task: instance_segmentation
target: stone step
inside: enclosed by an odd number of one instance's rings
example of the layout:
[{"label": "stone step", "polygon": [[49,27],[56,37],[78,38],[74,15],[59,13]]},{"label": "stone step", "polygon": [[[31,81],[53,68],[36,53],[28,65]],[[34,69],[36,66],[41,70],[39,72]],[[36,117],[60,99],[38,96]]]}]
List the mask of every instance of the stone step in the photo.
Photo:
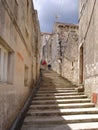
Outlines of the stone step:
[{"label": "stone step", "polygon": [[58,99],[56,100],[43,100],[37,101],[39,100],[34,100],[33,99],[32,104],[59,104],[57,103],[61,104],[64,103],[62,104],[66,103],[64,104],[69,103],[81,103],[90,102],[92,100],[88,99]]},{"label": "stone step", "polygon": [[45,126],[40,126],[40,129],[38,126],[34,126],[34,124],[32,127],[32,124],[27,125],[29,124],[24,124],[21,130],[98,130],[98,122],[88,122],[86,123],[73,123],[75,124],[71,123],[66,125],[67,124],[63,125],[65,124],[60,125],[62,124],[58,125],[52,125],[48,126],[50,125],[47,126],[43,125]]},{"label": "stone step", "polygon": [[51,90],[43,91],[39,90],[38,93],[66,93],[73,92],[77,92],[77,90],[57,90],[49,91]]},{"label": "stone step", "polygon": [[54,109],[50,110],[46,110],[42,111],[40,110],[29,110],[27,113],[27,115],[32,116],[51,116],[55,115],[53,116],[57,115],[61,116],[62,115],[71,115],[84,114],[98,114],[98,109],[94,108],[75,108],[73,109],[58,109],[52,110]]},{"label": "stone step", "polygon": [[59,88],[55,87],[57,88],[53,87],[44,87],[46,88],[41,87],[43,88],[38,89],[43,91],[52,90],[50,91],[55,90],[74,90],[78,87],[74,88],[72,87],[68,88],[64,88],[60,87]]},{"label": "stone step", "polygon": [[[88,123],[83,123],[73,124],[69,124],[64,127],[66,128],[70,127],[69,128],[69,130],[71,129],[74,130],[98,130],[98,122],[88,122],[90,123],[86,122]],[[60,128],[60,130],[61,130],[61,129]],[[67,130],[68,130],[68,129],[67,129]]]},{"label": "stone step", "polygon": [[88,108],[90,108],[95,106],[94,103],[75,103],[73,104],[60,104],[54,105],[56,104],[51,104],[47,105],[49,104],[45,105],[31,105],[29,108],[33,110],[39,110],[52,109],[60,109],[60,108],[64,109],[69,108],[67,109],[74,108],[85,108],[83,107]]},{"label": "stone step", "polygon": [[75,99],[83,98],[87,98],[87,96],[85,95],[75,95],[71,96],[70,95],[66,96],[53,96],[49,97],[47,96],[39,97],[35,97],[34,100],[46,100],[59,99],[73,99],[77,98]]},{"label": "stone step", "polygon": [[[97,130],[98,130],[98,109],[96,109],[94,103],[91,103],[91,100],[87,98],[87,96],[82,92],[78,92],[77,87],[75,87],[68,81],[58,77],[57,74],[51,75],[52,72],[46,72],[48,73],[43,73],[43,80],[41,84],[38,93],[37,92],[36,97],[33,98],[28,111],[24,120],[22,129],[20,130],[72,130],[70,129],[78,130],[82,129],[86,130],[86,128],[89,130],[91,129],[94,130],[93,128],[97,128]],[[96,125],[97,127],[93,126]]]},{"label": "stone step", "polygon": [[45,117],[40,117],[26,116],[25,120],[24,121],[24,125],[30,125],[28,124],[34,125],[43,124],[44,122],[44,126],[48,124],[48,125],[51,124],[49,125],[54,124],[52,125],[57,124],[62,124],[77,123],[83,123],[94,122],[98,122],[98,114],[92,114],[90,115],[85,114],[81,115],[73,115],[59,116]]},{"label": "stone step", "polygon": [[43,94],[39,93],[41,94],[37,93],[36,96],[41,96],[39,97],[44,96],[54,96],[52,95],[56,96],[60,96],[64,95],[62,96],[73,95],[83,95],[85,93],[72,92],[74,93],[45,93]]}]

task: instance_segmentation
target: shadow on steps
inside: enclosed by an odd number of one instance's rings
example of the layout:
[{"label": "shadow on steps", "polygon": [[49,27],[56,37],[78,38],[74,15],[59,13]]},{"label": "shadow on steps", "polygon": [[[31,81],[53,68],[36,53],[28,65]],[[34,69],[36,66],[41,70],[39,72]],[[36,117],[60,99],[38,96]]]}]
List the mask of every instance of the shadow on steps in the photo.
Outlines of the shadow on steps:
[{"label": "shadow on steps", "polygon": [[[42,75],[42,80],[39,87],[39,90],[35,96],[36,97],[31,98],[31,103],[29,104],[29,108],[27,112],[25,113],[25,117],[22,125],[21,130],[62,130],[72,130],[73,128],[73,127],[78,130],[79,125],[76,124],[83,123],[98,122],[98,110],[96,110],[93,103],[91,103],[87,96],[82,93],[78,93],[76,89],[77,87],[67,80],[59,76],[59,75],[52,71],[43,71]],[[85,124],[81,124],[84,125],[85,128]],[[73,125],[68,125],[71,124]]]}]

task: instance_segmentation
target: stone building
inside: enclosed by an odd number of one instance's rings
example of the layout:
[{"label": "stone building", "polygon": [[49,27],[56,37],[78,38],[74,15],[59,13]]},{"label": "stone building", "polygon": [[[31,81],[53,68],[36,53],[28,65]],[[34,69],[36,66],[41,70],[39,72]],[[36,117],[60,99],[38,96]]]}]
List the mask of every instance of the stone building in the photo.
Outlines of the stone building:
[{"label": "stone building", "polygon": [[33,53],[32,51],[33,55],[32,54],[33,58],[33,80],[35,84],[39,77],[40,68],[41,54],[41,48],[42,50],[41,43],[41,35],[39,23],[37,12],[36,9],[34,13],[33,12],[33,17],[34,19],[32,29],[33,27],[33,44],[32,45],[33,49]]},{"label": "stone building", "polygon": [[52,43],[51,41],[53,34],[51,33],[42,33],[41,37],[42,49],[42,56],[41,56],[43,61],[44,59],[47,63],[47,64],[51,63],[51,57],[52,59],[51,55],[52,57],[51,49],[52,51],[51,47]]},{"label": "stone building", "polygon": [[46,60],[48,64],[51,64],[53,70],[58,73],[63,77],[66,78],[71,81],[75,84],[78,84],[78,25],[69,24],[56,22],[53,28],[53,33],[51,34],[43,33],[42,36],[42,41],[43,47],[42,45],[43,51],[42,57]]},{"label": "stone building", "polygon": [[79,83],[84,85],[85,92],[92,100],[92,101],[98,105],[98,12],[98,0],[80,0],[79,20],[79,63],[80,67],[79,74]]},{"label": "stone building", "polygon": [[39,65],[40,55],[40,32],[39,23],[37,17],[37,13],[34,9],[33,5],[32,0],[0,0],[0,130],[4,130],[8,129],[11,124],[16,117],[20,110],[23,106],[32,88],[33,84],[35,84],[39,76],[39,69],[40,63]]},{"label": "stone building", "polygon": [[53,30],[52,45],[52,69],[58,73],[62,76],[66,78],[76,84],[78,83],[78,25],[77,25],[62,23],[56,22]]}]

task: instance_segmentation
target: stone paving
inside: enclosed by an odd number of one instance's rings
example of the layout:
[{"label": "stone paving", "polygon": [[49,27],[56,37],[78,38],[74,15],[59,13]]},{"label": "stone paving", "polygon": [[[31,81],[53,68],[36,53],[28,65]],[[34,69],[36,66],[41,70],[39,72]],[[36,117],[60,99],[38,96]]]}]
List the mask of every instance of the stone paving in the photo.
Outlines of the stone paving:
[{"label": "stone paving", "polygon": [[33,99],[25,118],[21,130],[98,130],[98,110],[94,105],[87,97],[82,91],[82,93],[78,93],[77,90],[77,86],[74,86],[72,83],[65,79],[61,77],[56,73],[52,71],[43,71],[43,76],[42,81],[40,85],[40,88],[34,99]]}]

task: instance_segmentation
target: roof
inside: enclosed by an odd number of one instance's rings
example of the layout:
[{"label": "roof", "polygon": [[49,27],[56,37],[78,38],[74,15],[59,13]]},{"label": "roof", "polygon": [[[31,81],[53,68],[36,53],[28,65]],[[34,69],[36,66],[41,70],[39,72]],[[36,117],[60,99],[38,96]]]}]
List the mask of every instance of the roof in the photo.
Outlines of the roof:
[{"label": "roof", "polygon": [[66,23],[57,22],[54,24],[64,25],[64,26],[77,27],[78,29],[78,24]]},{"label": "roof", "polygon": [[53,35],[52,33],[48,33],[44,32],[46,33],[42,32],[41,35]]}]

